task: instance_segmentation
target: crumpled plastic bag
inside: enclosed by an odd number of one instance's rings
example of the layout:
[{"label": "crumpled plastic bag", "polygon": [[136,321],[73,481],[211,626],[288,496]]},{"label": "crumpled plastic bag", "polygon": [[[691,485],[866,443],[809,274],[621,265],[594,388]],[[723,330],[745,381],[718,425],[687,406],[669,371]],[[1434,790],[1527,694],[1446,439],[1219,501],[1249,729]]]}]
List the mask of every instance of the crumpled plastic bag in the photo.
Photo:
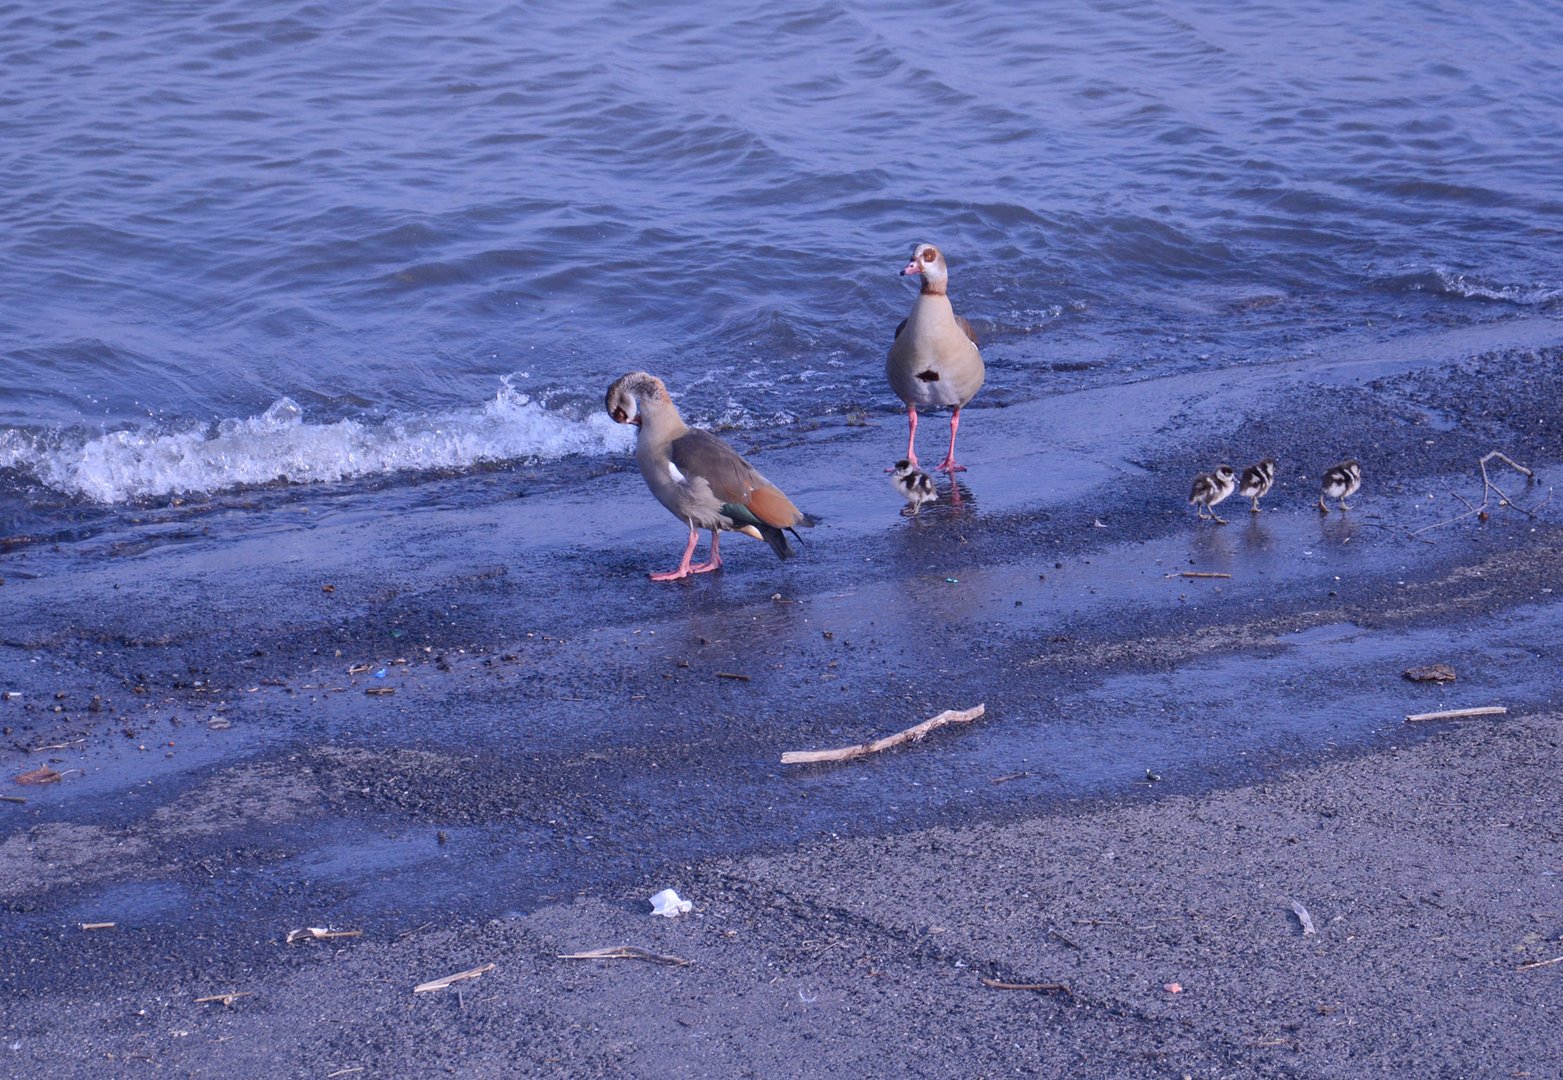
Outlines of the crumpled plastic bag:
[{"label": "crumpled plastic bag", "polygon": [[674,889],[667,888],[649,898],[652,908],[652,914],[674,918],[691,911],[693,906],[691,901],[680,898]]}]

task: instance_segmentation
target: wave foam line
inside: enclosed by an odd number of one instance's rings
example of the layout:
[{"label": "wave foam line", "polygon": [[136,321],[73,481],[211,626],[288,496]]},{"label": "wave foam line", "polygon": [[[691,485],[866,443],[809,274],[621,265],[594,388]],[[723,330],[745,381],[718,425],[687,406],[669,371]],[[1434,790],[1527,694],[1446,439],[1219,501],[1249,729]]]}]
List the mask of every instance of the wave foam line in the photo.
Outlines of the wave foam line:
[{"label": "wave foam line", "polygon": [[633,444],[633,433],[597,412],[580,421],[542,407],[506,384],[484,407],[366,423],[352,418],[321,424],[306,423],[301,406],[284,396],[258,417],[224,420],[215,426],[180,432],[115,431],[72,444],[15,429],[0,431],[0,468],[18,469],[52,490],[106,504],[192,493],[208,494],[234,488],[279,482],[316,484],[405,471],[464,468],[481,463],[622,452]]}]

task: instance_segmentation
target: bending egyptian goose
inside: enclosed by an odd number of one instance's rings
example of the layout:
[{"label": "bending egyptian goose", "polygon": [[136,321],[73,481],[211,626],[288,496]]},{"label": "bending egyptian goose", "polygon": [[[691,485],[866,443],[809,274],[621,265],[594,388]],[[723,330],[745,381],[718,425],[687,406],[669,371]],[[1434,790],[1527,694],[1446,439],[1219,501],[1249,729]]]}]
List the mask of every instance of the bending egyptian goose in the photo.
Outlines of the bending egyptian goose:
[{"label": "bending egyptian goose", "polygon": [[1197,507],[1197,515],[1202,519],[1206,517],[1205,510],[1210,509],[1210,518],[1221,524],[1226,524],[1225,520],[1216,515],[1213,507],[1232,494],[1236,486],[1236,474],[1229,465],[1222,464],[1212,473],[1199,475],[1195,477],[1188,503]]},{"label": "bending egyptian goose", "polygon": [[1321,513],[1328,513],[1329,509],[1325,503],[1326,498],[1338,499],[1342,513],[1350,508],[1344,500],[1358,491],[1361,485],[1361,471],[1359,463],[1355,460],[1348,460],[1330,468],[1323,475],[1318,508]]},{"label": "bending egyptian goose", "polygon": [[918,407],[952,406],[949,449],[944,461],[935,468],[947,472],[966,471],[955,460],[955,444],[961,409],[974,397],[984,382],[985,370],[974,331],[965,319],[954,314],[947,292],[948,272],[943,254],[931,244],[915,244],[910,263],[901,271],[902,276],[920,275],[922,287],[909,316],[897,327],[895,339],[888,353],[886,369],[890,386],[908,407],[909,437],[906,459],[915,467],[918,463],[915,448]]},{"label": "bending egyptian goose", "polygon": [[932,478],[926,473],[920,470],[908,459],[901,459],[892,466],[892,485],[907,501],[908,505],[902,512],[915,516],[920,510],[923,504],[937,501],[937,490]]},{"label": "bending egyptian goose", "polygon": [[1275,462],[1270,458],[1265,458],[1258,463],[1245,469],[1241,477],[1239,495],[1252,499],[1251,513],[1260,513],[1259,499],[1269,492],[1274,482]]},{"label": "bending egyptian goose", "polygon": [[[642,371],[621,376],[607,391],[604,405],[615,422],[637,425],[636,457],[641,473],[658,501],[689,526],[689,537],[680,565],[673,571],[649,574],[652,580],[669,581],[720,568],[719,531],[738,531],[767,543],[782,560],[795,554],[783,531],[816,524],[727,444],[708,432],[685,426],[662,381]],[[701,527],[711,531],[709,561],[690,565]]]}]

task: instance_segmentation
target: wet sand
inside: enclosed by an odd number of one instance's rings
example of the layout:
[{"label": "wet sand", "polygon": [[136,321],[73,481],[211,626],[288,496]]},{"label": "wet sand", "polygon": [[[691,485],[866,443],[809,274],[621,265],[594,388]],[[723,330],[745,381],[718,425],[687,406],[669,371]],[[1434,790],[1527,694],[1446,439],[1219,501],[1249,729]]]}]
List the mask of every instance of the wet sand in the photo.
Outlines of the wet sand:
[{"label": "wet sand", "polygon": [[[664,587],[642,577],[677,556],[679,532],[626,469],[556,492],[526,471],[433,481],[392,515],[364,491],[336,500],[170,513],[71,544],[14,546],[2,565],[0,649],[5,790],[0,885],[9,941],[0,965],[0,1050],[15,1075],[408,1075],[951,1075],[1166,1076],[1558,1075],[1557,965],[1517,969],[1563,953],[1557,819],[1563,531],[1555,504],[1408,535],[1462,511],[1448,490],[1480,498],[1475,459],[1494,447],[1538,468],[1540,485],[1505,487],[1524,505],[1542,503],[1563,453],[1563,326],[1543,318],[1319,345],[1308,361],[1084,389],[967,417],[962,502],[905,520],[879,471],[901,444],[899,420],[822,427],[745,450],[823,523],[785,566],[758,545],[729,544],[723,573]],[[1277,487],[1260,516],[1227,502],[1228,527],[1196,523],[1182,500],[1193,471],[1267,453],[1281,460]],[[783,768],[780,752],[855,743],[981,701],[985,718],[878,757],[835,767]],[[1347,516],[1310,509],[1320,469],[1346,455],[1364,461],[1365,491]],[[557,953],[627,943],[693,960],[688,967],[555,960]],[[1409,712],[1494,703],[1512,711],[1497,719],[1408,726]],[[691,917],[651,918],[643,898],[670,884],[697,904]],[[413,996],[413,984],[492,961],[496,967],[460,989]],[[282,937],[302,925],[363,929],[359,938],[288,947]],[[1460,671],[1447,686],[1406,682],[1403,669],[1439,659]],[[9,778],[44,763],[65,773],[59,784],[22,788]],[[1068,984],[1069,994],[987,988],[981,980]],[[1305,903],[1319,931],[1304,938],[1289,901]],[[193,998],[246,990],[230,1007]]]}]

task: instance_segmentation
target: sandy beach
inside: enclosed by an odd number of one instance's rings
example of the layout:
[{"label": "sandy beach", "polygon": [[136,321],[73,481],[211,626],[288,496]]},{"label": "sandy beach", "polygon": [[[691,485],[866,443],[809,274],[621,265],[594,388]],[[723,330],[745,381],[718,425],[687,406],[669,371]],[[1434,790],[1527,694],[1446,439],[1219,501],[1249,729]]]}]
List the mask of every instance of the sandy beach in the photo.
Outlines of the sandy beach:
[{"label": "sandy beach", "polygon": [[[273,494],[163,510],[76,543],[11,543],[0,564],[3,793],[0,880],[7,941],[0,967],[0,1057],[9,1076],[841,1076],[1558,1077],[1563,904],[1556,779],[1563,764],[1563,529],[1549,491],[1563,453],[1563,328],[1552,318],[1318,341],[1312,363],[1172,374],[969,412],[959,498],[907,519],[880,471],[904,435],[895,416],[807,425],[741,448],[822,522],[789,564],[737,540],[721,573],[670,586],[644,580],[675,559],[681,535],[625,462],[571,491],[544,494],[527,470],[431,479],[402,514],[368,513],[374,491],[301,505]],[[1225,527],[1194,521],[1187,480],[1216,461],[1264,454],[1282,462],[1263,514],[1228,501]],[[781,766],[780,753],[858,743],[981,702],[983,718],[876,756],[834,766]],[[1321,516],[1312,506],[1321,469],[1351,455],[1367,475],[1352,512]],[[1492,474],[1518,505],[1444,525],[1483,497],[1477,458],[1498,448],[1537,474]],[[559,960],[560,954],[627,944],[690,962]],[[695,905],[675,921],[650,916],[646,897],[671,885]],[[1495,705],[1505,716],[1408,725],[1406,714]],[[1457,670],[1452,684],[1410,682],[1404,670],[1439,661]],[[482,976],[420,995],[415,984],[489,964]],[[363,933],[287,946],[304,926]],[[44,786],[14,780],[42,765],[62,775]],[[248,522],[203,538],[203,521]]]}]

